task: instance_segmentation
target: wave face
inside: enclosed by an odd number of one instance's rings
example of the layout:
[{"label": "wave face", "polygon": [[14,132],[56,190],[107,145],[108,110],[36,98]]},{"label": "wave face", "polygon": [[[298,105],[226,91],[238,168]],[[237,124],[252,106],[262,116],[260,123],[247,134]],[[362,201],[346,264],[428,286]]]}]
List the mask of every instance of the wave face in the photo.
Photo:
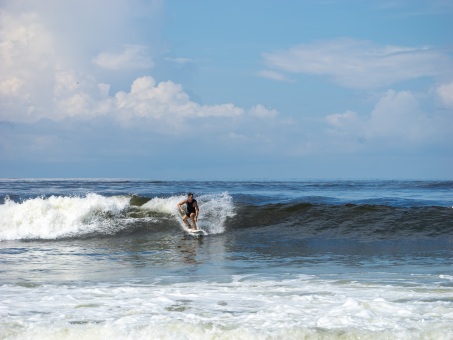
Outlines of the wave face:
[{"label": "wave face", "polygon": [[[107,196],[91,193],[81,197],[54,196],[30,198],[18,203],[8,198],[0,206],[0,240],[41,239],[53,239],[102,236],[122,233],[147,232],[171,230],[182,226],[182,221],[176,205],[186,196],[175,196],[164,198],[157,197],[152,199],[136,196]],[[207,233],[216,234],[224,232],[226,219],[235,215],[232,203],[232,198],[227,194],[218,194],[216,195],[204,195],[197,198],[200,208],[203,212],[203,220],[199,224]]]},{"label": "wave face", "polygon": [[301,203],[294,204],[281,204],[258,206],[244,206],[238,209],[236,218],[231,222],[231,226],[236,228],[251,227],[272,228],[287,235],[292,234],[293,238],[320,237],[338,238],[349,237],[357,239],[378,239],[434,237],[445,235],[449,236],[453,234],[453,209],[442,207],[416,207],[406,208],[376,205],[360,205],[352,204],[336,205]]}]

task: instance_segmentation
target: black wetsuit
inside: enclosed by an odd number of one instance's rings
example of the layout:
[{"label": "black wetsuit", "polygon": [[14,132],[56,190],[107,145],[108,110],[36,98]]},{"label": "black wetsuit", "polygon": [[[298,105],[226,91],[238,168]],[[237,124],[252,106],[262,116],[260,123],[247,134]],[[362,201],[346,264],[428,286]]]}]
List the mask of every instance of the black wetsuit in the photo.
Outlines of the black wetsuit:
[{"label": "black wetsuit", "polygon": [[194,199],[193,198],[192,202],[187,201],[186,203],[187,209],[186,214],[189,218],[192,213],[196,213],[195,206],[194,208],[194,203],[198,202]]}]

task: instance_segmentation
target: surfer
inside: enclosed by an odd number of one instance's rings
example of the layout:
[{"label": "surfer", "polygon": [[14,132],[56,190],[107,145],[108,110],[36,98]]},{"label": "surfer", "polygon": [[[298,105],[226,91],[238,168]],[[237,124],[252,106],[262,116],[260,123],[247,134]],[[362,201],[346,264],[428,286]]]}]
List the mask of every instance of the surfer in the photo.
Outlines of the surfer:
[{"label": "surfer", "polygon": [[[178,204],[178,206],[179,210],[184,214],[182,218],[184,222],[190,230],[191,226],[190,224],[187,220],[189,217],[192,221],[193,225],[193,230],[197,230],[198,229],[196,223],[196,222],[198,218],[199,210],[197,202],[193,197],[193,193],[188,193],[188,198],[182,201]],[[186,204],[186,211],[183,210],[181,206],[183,205]]]}]

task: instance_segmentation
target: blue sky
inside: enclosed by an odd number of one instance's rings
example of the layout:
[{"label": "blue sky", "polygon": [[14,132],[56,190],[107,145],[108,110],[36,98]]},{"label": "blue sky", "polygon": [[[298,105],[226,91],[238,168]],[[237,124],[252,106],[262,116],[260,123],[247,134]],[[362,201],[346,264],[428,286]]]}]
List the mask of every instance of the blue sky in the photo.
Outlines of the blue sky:
[{"label": "blue sky", "polygon": [[0,177],[111,177],[165,179],[256,179],[367,178],[453,179],[453,0],[382,0],[218,1],[198,0],[114,1],[0,0]]}]

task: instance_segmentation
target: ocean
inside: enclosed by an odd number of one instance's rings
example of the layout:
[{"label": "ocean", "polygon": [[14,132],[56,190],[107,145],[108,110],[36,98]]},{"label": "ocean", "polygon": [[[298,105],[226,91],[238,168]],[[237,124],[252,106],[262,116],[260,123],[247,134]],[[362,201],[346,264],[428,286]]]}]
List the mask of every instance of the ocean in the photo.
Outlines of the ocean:
[{"label": "ocean", "polygon": [[[0,179],[0,339],[355,339],[453,339],[453,181],[359,180],[237,181],[163,181],[118,179]],[[206,233],[201,237],[192,237],[185,232],[176,204],[193,192],[200,208],[199,225]]]}]

